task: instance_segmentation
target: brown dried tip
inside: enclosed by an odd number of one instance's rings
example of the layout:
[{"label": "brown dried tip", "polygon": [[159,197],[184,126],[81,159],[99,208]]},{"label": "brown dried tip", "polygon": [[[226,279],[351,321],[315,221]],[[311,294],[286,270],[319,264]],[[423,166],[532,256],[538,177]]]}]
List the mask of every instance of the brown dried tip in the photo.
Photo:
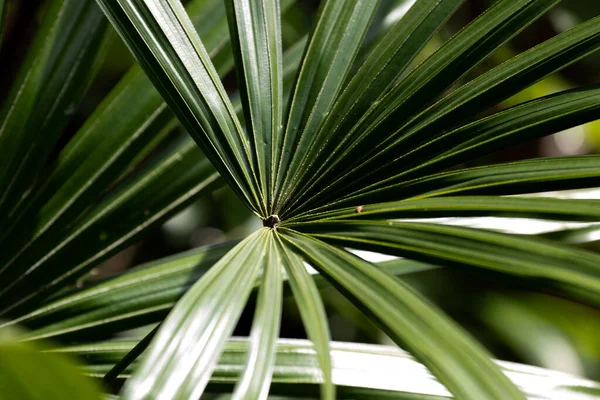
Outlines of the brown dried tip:
[{"label": "brown dried tip", "polygon": [[364,207],[365,206],[359,205],[361,206],[357,206],[355,209],[356,214],[357,213],[361,213],[363,211]]},{"label": "brown dried tip", "polygon": [[280,221],[279,217],[276,215],[274,214],[265,219],[263,219],[263,226],[272,228],[273,229],[277,228],[278,225]]}]

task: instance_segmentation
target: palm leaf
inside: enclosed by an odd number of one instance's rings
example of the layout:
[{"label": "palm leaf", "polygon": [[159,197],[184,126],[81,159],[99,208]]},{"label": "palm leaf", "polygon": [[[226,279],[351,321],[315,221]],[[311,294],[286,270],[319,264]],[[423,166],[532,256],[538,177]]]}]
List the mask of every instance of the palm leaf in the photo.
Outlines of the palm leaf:
[{"label": "palm leaf", "polygon": [[252,210],[259,215],[266,214],[256,178],[255,161],[250,152],[250,136],[242,128],[207,52],[181,4],[173,0],[142,3],[132,1],[114,2],[102,1],[98,2],[138,59],[141,65],[166,101],[193,138],[199,143],[204,152],[222,176]]},{"label": "palm leaf", "polygon": [[51,1],[39,32],[0,110],[0,150],[3,155],[0,161],[0,222],[3,226],[16,205],[42,168],[74,110],[95,74],[103,57],[109,35],[109,25],[95,3],[72,1]]},{"label": "palm leaf", "polygon": [[[340,397],[358,399],[417,399],[438,400],[451,398],[447,390],[432,377],[425,368],[405,352],[395,347],[353,343],[331,342],[331,356],[334,366],[333,375]],[[307,395],[318,395],[316,386],[324,381],[319,370],[319,362],[312,343],[305,340],[281,339],[277,343],[277,351],[272,390],[274,394],[294,396],[300,390]],[[598,389],[598,384],[566,374],[519,364],[497,361],[509,378],[519,385],[530,399],[545,398],[556,400],[567,398],[575,400],[594,399],[599,397],[592,392]],[[99,377],[137,343],[131,340],[120,340],[50,349],[50,351],[75,355],[85,358],[90,364],[86,369],[86,374]],[[211,379],[209,389],[213,392],[227,392],[243,370],[249,340],[245,338],[234,338],[228,342]],[[411,379],[398,379],[398,376],[410,376]],[[126,378],[130,372],[125,372],[121,377]]]},{"label": "palm leaf", "polygon": [[[288,172],[293,158],[303,153],[310,143],[310,138],[319,127],[325,118],[326,112],[332,105],[337,95],[341,91],[345,76],[349,71],[362,39],[365,34],[378,2],[361,0],[349,1],[343,0],[335,2],[325,2],[319,13],[319,18],[309,41],[293,94],[281,149],[275,149],[274,158],[278,160],[277,173],[278,178],[275,188],[278,206],[287,196]],[[281,212],[276,209],[276,214]]]},{"label": "palm leaf", "polygon": [[370,264],[344,251],[328,245],[320,241],[285,229],[284,235],[309,261],[312,265],[325,275],[354,302],[371,317],[375,319],[391,338],[402,344],[427,366],[454,395],[463,399],[521,399],[522,395],[490,361],[488,355],[468,335],[446,318],[435,308],[422,299],[405,284]]},{"label": "palm leaf", "polygon": [[248,0],[227,0],[227,4],[234,50],[238,75],[239,88],[246,122],[249,131],[253,133],[253,146],[264,200],[263,210],[273,210],[273,194],[272,184],[275,174],[275,162],[272,158],[275,149],[280,147],[281,138],[280,131],[282,123],[282,51],[279,39],[281,37],[279,0],[273,0],[256,3]]},{"label": "palm leaf", "polygon": [[[330,141],[336,146],[323,152],[329,156],[321,165],[324,167],[312,176],[311,185],[300,189],[302,196],[297,203],[305,205],[312,201],[308,196],[319,192],[319,200],[326,200],[326,193],[332,191],[339,197],[338,188],[344,191],[349,182],[360,180],[366,175],[364,170],[354,171],[357,164],[371,154],[379,152],[393,137],[388,134],[398,128],[399,121],[403,121],[409,116],[419,111],[464,74],[483,60],[495,49],[507,41],[559,1],[553,0],[503,0],[496,2],[493,6],[446,43],[435,53],[403,79],[379,101],[372,105],[350,132],[341,132],[345,139]],[[351,170],[352,174],[346,175]]]},{"label": "palm leaf", "polygon": [[[29,342],[51,337],[67,341],[105,337],[133,327],[145,332],[137,345],[100,344],[99,359],[79,348],[88,358],[88,374],[103,374],[114,392],[115,379],[126,377],[123,398],[198,398],[205,393],[232,392],[234,398],[260,398],[305,388],[310,396],[365,398],[424,398],[507,399],[539,394],[510,379],[472,338],[395,276],[446,266],[505,278],[510,283],[548,290],[597,307],[600,290],[598,254],[592,251],[593,240],[581,238],[597,228],[599,201],[530,195],[535,192],[597,186],[598,157],[541,159],[447,172],[448,168],[495,150],[596,119],[599,101],[597,85],[556,93],[483,117],[479,114],[546,76],[597,50],[600,37],[596,19],[581,25],[493,69],[447,95],[446,91],[505,43],[556,4],[559,0],[499,0],[418,66],[414,61],[462,0],[418,0],[393,27],[370,27],[380,6],[378,1],[327,1],[322,4],[312,33],[283,53],[281,12],[291,1],[196,0],[188,5],[191,21],[179,0],[96,0],[142,66],[132,69],[47,169],[48,179],[34,181],[68,118],[51,110],[77,102],[95,70],[106,24],[92,8],[62,8],[69,0],[52,2],[42,29],[1,111],[0,149],[10,151],[0,177],[4,200],[0,200],[1,246],[7,250],[0,254],[0,314],[12,318],[4,326],[22,323],[33,330],[19,339]],[[103,260],[225,182],[266,227],[239,242],[196,250],[157,262],[83,290],[66,286]],[[342,380],[318,288],[329,285],[336,287],[381,327],[395,342],[411,351],[440,381],[433,393],[422,386],[411,390],[371,379]],[[296,356],[304,349],[310,368],[280,372],[285,349],[277,342],[283,297],[293,294],[311,346],[294,343],[286,349]],[[493,216],[551,221],[559,231],[535,236],[508,234],[477,226],[472,218]],[[255,289],[257,303],[249,339],[226,344]],[[359,249],[408,258],[373,264],[358,257]],[[222,80],[235,64],[239,91],[229,98]],[[167,134],[177,125],[176,116],[195,142]],[[71,62],[75,49],[95,54],[80,64]],[[67,19],[76,9],[99,24],[82,24],[86,17]],[[52,69],[78,71],[72,83]],[[47,126],[53,133],[37,139],[37,130]],[[166,137],[172,142],[168,149],[158,149]],[[378,37],[364,41],[370,30]],[[523,198],[498,195],[530,194]]]},{"label": "palm leaf", "polygon": [[271,239],[268,231],[261,230],[237,245],[205,274],[194,285],[178,303],[160,328],[134,377],[128,381],[124,391],[125,397],[133,399],[147,397],[148,393],[159,396],[191,398],[199,397],[208,382],[219,355],[228,338],[231,334],[253,287],[256,276],[265,263],[265,255]]},{"label": "palm leaf", "polygon": [[[19,334],[12,329],[3,328],[0,332],[0,384],[2,388],[0,392],[0,399],[5,400],[16,399],[31,400],[46,399],[57,400],[61,399],[72,400],[84,398],[92,400],[101,398],[100,389],[96,383],[90,380],[84,379],[77,367],[73,363],[70,356],[64,354],[43,352],[44,348],[39,344],[25,343],[19,342]],[[32,375],[36,379],[35,384],[31,383]]]},{"label": "palm leaf", "polygon": [[419,222],[365,221],[344,220],[306,223],[289,225],[295,229],[301,230],[328,242],[353,248],[405,256],[425,262],[451,264],[487,269],[523,278],[535,279],[554,290],[576,297],[597,306],[600,285],[599,274],[600,256],[591,252],[573,248],[551,241],[513,236],[501,233],[469,228]]}]

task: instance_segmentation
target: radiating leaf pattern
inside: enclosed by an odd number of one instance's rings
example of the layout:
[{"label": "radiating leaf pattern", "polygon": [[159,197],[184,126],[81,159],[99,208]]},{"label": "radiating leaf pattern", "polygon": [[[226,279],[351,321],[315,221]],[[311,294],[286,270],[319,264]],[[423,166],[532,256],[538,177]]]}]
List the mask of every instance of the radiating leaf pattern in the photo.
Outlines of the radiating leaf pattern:
[{"label": "radiating leaf pattern", "polygon": [[[498,0],[425,59],[422,51],[466,0],[416,0],[393,25],[382,28],[364,45],[369,30],[382,21],[380,0],[323,0],[310,32],[296,32],[297,42],[286,45],[284,15],[292,0],[191,0],[184,9],[181,0],[50,0],[40,29],[0,109],[0,309],[3,330],[22,323],[30,330],[19,335],[19,346],[35,345],[37,340],[87,341],[135,328],[144,329],[136,342],[116,340],[49,350],[86,356],[86,373],[112,384],[126,377],[120,399],[193,399],[208,393],[229,393],[236,399],[261,399],[303,388],[308,395],[328,400],[336,398],[397,398],[522,399],[542,396],[526,380],[533,375],[512,365],[494,362],[484,347],[402,280],[402,275],[455,267],[467,273],[485,273],[597,307],[600,303],[600,257],[589,236],[600,224],[600,198],[575,199],[547,192],[598,187],[600,180],[600,159],[597,155],[536,159],[478,167],[461,165],[490,152],[592,121],[600,117],[600,88],[597,84],[563,91],[499,110],[492,108],[553,73],[600,49],[600,16],[584,22],[476,77],[477,68],[500,48],[557,4],[560,0]],[[264,226],[246,238],[161,259],[81,290],[67,290],[79,277],[204,195],[208,195],[227,184]],[[128,72],[51,162],[47,161],[103,57],[110,33],[109,20],[139,63]],[[397,349],[331,342],[325,304],[318,289],[334,286],[386,334],[413,354],[421,365]],[[564,228],[534,235],[472,224],[470,218],[489,218],[548,220]],[[278,339],[285,297],[293,295],[308,341]],[[597,385],[562,376],[543,380],[554,395],[597,389]],[[249,299],[256,303],[249,338],[230,340]],[[399,258],[374,264],[357,256],[362,249]],[[171,132],[180,124],[193,140]],[[237,77],[234,94],[228,92],[232,75]],[[360,355],[379,365],[360,365]],[[412,383],[409,373],[417,374],[422,381]],[[394,361],[385,372],[383,358]],[[0,21],[6,4],[0,0]],[[346,372],[339,359],[347,356]]]}]

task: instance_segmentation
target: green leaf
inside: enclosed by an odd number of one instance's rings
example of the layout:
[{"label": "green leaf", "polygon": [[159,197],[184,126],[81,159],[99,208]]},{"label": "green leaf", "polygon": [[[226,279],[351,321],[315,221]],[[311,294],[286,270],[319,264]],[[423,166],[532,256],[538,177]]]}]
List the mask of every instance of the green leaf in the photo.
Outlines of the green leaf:
[{"label": "green leaf", "polygon": [[[398,166],[391,165],[378,171],[384,176],[396,175],[388,179],[383,179],[359,191],[365,191],[373,188],[396,183],[411,177],[441,170],[500,148],[561,131],[596,119],[600,105],[600,84],[571,90],[540,98],[524,103],[455,129],[408,151],[396,160],[402,163],[404,171],[397,175]],[[423,158],[431,161],[422,162]]]},{"label": "green leaf", "polygon": [[90,379],[84,377],[66,354],[43,352],[44,348],[38,343],[34,344],[20,342],[18,332],[4,328],[0,330],[0,400],[62,400],[97,399],[101,398],[99,387]]},{"label": "green leaf", "polygon": [[253,148],[258,166],[258,173],[265,203],[262,207],[269,212],[264,217],[273,213],[273,190],[272,185],[275,175],[275,162],[272,158],[276,148],[281,148],[282,106],[282,57],[279,0],[264,0],[260,1],[242,0],[227,0],[229,23],[236,62],[238,77],[238,81],[247,129],[253,139]]},{"label": "green leaf", "polygon": [[51,2],[36,37],[0,110],[0,192],[0,224],[4,225],[8,216],[42,169],[85,91],[98,70],[106,49],[109,37],[109,25],[98,6],[92,1],[83,2],[75,0],[56,0]]},{"label": "green leaf", "polygon": [[[219,177],[210,164],[202,155],[194,143],[189,142],[182,149],[157,165],[148,165],[146,170],[134,175],[117,190],[72,227],[47,253],[32,250],[18,254],[4,266],[3,277],[11,277],[0,291],[0,296],[5,306],[3,313],[19,308],[22,312],[32,308],[40,298],[58,290],[66,282],[72,282],[95,264],[131,243],[147,230],[157,226],[198,198],[202,194],[212,192],[213,188],[221,185]],[[26,271],[17,266],[28,265]]]},{"label": "green leaf", "polygon": [[406,124],[394,134],[398,138],[388,147],[388,151],[401,145],[405,147],[430,140],[459,122],[470,118],[483,110],[508,98],[547,76],[600,49],[600,17],[581,24],[514,57],[464,85],[433,105]]},{"label": "green leaf", "polygon": [[390,132],[394,132],[409,118],[417,113],[441,94],[453,83],[486,58],[497,48],[506,42],[556,4],[559,0],[501,0],[494,3],[490,8],[452,38],[430,57],[403,79],[379,101],[374,103],[347,135],[351,139],[338,144],[335,150],[328,152],[330,156],[323,164],[323,168],[317,173],[313,174],[306,187],[298,191],[303,195],[298,201],[298,206],[316,202],[315,197],[321,205],[329,196],[336,197],[349,192],[347,186],[365,186],[365,177],[369,177],[372,184],[374,179],[381,180],[381,175],[371,176],[374,166],[360,163],[385,148],[394,137]]},{"label": "green leaf", "polygon": [[[289,169],[293,159],[301,155],[310,143],[310,139],[315,135],[340,91],[365,34],[378,2],[374,0],[340,0],[324,2],[319,13],[318,21],[309,41],[293,94],[281,149],[276,149],[272,159],[278,160],[277,179],[275,186],[276,207],[280,207],[288,195],[288,174],[295,174],[297,169]],[[279,214],[281,210],[275,208],[275,214]]]},{"label": "green leaf", "polygon": [[429,175],[409,180],[377,189],[365,191],[365,193],[332,203],[332,205],[354,205],[372,203],[393,199],[412,198],[420,198],[438,196],[471,194],[494,195],[492,194],[505,195],[531,193],[550,190],[561,190],[574,188],[597,187],[597,179],[600,174],[600,156],[574,156],[570,157],[543,158],[479,167],[469,168]]},{"label": "green leaf", "polygon": [[258,294],[256,309],[249,339],[249,346],[246,365],[233,394],[233,399],[266,399],[269,392],[275,359],[276,341],[279,335],[282,303],[282,265],[280,253],[276,250],[274,234],[269,234],[268,244],[266,248],[265,256],[266,260],[263,265],[263,272]]},{"label": "green leaf", "polygon": [[481,111],[508,98],[552,73],[569,65],[600,48],[600,18],[595,18],[549,40],[515,57],[462,86],[409,121],[393,134],[395,139],[380,152],[375,153],[365,164],[377,165],[377,169],[382,167],[380,160],[388,158],[386,171],[406,167],[403,155],[389,157],[389,153],[402,152],[430,141],[448,131],[448,127],[453,126],[462,121],[468,120]]},{"label": "green leaf", "polygon": [[[152,176],[151,167],[156,168],[156,177],[147,182],[144,187],[134,191],[125,204],[143,206],[143,215],[138,212],[115,216],[112,201],[102,201],[90,210],[89,204],[104,195],[104,191],[115,185],[116,176],[131,168],[131,161],[135,154],[166,133],[175,123],[174,117],[139,68],[134,68],[120,83],[102,106],[98,115],[92,116],[61,155],[54,171],[44,185],[38,189],[33,201],[23,208],[22,218],[16,221],[5,245],[13,250],[0,255],[0,262],[13,270],[14,275],[20,275],[23,267],[38,264],[40,255],[51,253],[76,239],[70,236],[74,219],[100,221],[119,221],[115,223],[106,222],[101,229],[87,235],[86,250],[91,258],[82,265],[76,263],[85,255],[77,245],[78,258],[64,256],[60,268],[64,271],[75,267],[75,274],[80,275],[99,262],[183,208],[207,190],[197,190],[208,174],[207,164],[193,144],[183,140],[149,159],[146,175]],[[220,57],[228,54],[222,35],[227,32],[224,6],[220,1],[195,1],[188,6],[195,16],[194,21],[217,57],[224,72],[229,69],[231,57]],[[301,55],[295,47],[285,53],[284,79],[293,76]],[[114,187],[111,194],[113,200],[130,191],[134,180],[130,179],[127,184]],[[115,129],[114,118],[124,122],[123,129]],[[161,178],[162,170],[168,170],[167,176]],[[138,96],[148,101],[136,101]],[[155,193],[150,201],[147,195]],[[120,110],[128,110],[124,116]],[[74,275],[67,279],[73,282]],[[136,172],[133,177],[141,178]]]},{"label": "green leaf", "polygon": [[327,242],[352,248],[397,255],[435,264],[452,265],[488,270],[517,277],[520,283],[536,284],[546,290],[550,290],[576,297],[594,305],[600,304],[600,255],[539,238],[517,237],[501,233],[469,228],[417,222],[377,221],[360,221],[344,220],[297,224],[290,224],[290,226]]},{"label": "green leaf", "polygon": [[412,6],[403,18],[397,21],[377,46],[370,52],[332,106],[318,132],[309,138],[308,149],[301,157],[296,157],[290,166],[291,170],[299,172],[291,176],[290,188],[296,191],[298,183],[306,180],[323,167],[322,163],[327,159],[334,148],[351,139],[348,133],[372,104],[382,97],[391,86],[408,68],[413,60],[429,40],[464,0],[422,0],[417,4]]},{"label": "green leaf", "polygon": [[306,213],[298,217],[289,219],[286,223],[295,222],[337,219],[382,219],[415,218],[455,217],[466,216],[501,216],[528,217],[576,221],[600,221],[600,200],[555,199],[551,198],[528,198],[485,196],[450,196],[445,197],[418,199],[413,199],[360,206],[360,212],[354,207],[347,208],[318,213]]},{"label": "green leaf", "polygon": [[493,363],[484,350],[463,331],[433,306],[422,299],[404,283],[380,270],[375,266],[344,251],[312,238],[283,228],[283,236],[300,250],[304,257],[357,305],[376,321],[393,340],[402,344],[427,366],[454,396],[463,399],[524,399],[524,397]]},{"label": "green leaf", "polygon": [[136,267],[127,273],[98,284],[82,291],[64,295],[53,301],[20,318],[13,319],[6,324],[22,323],[32,328],[30,332],[24,334],[24,339],[33,340],[78,332],[88,333],[118,331],[151,323],[165,317],[180,297],[211,267],[232,248],[234,243],[230,243],[192,250]]},{"label": "green leaf", "polygon": [[321,391],[321,398],[324,400],[332,400],[336,398],[335,389],[332,383],[332,368],[330,354],[330,336],[325,309],[316,284],[299,257],[284,244],[279,236],[277,236],[278,249],[282,254],[284,260],[284,264],[295,301],[299,310],[301,318],[309,339],[313,342],[318,362],[320,367],[323,372],[323,385]]},{"label": "green leaf", "polygon": [[209,380],[221,352],[234,328],[254,285],[254,281],[265,261],[265,255],[269,246],[269,231],[265,229],[257,232],[236,246],[195,283],[177,304],[162,325],[134,375],[126,384],[123,394],[126,399],[146,398],[149,393],[156,397],[175,398],[199,398]]},{"label": "green leaf", "polygon": [[[331,354],[334,370],[333,376],[338,388],[340,398],[371,399],[435,400],[450,399],[450,393],[429,374],[427,370],[407,353],[395,347],[354,343],[331,342]],[[304,395],[318,396],[316,385],[323,383],[317,356],[311,343],[305,340],[289,339],[279,339],[278,343],[272,390],[273,395],[297,395],[300,389]],[[516,383],[530,398],[542,398],[584,400],[596,399],[584,395],[599,387],[597,383],[567,374],[509,362],[496,361],[510,379]],[[135,345],[135,341],[120,340],[53,349],[53,351],[84,357],[91,365],[85,368],[91,376],[101,376],[111,364],[118,360]],[[244,368],[248,341],[244,338],[234,338],[228,342],[211,379],[214,384],[207,387],[214,392],[227,392]],[[398,379],[404,376],[411,379]]]},{"label": "green leaf", "polygon": [[98,0],[100,5],[167,103],[225,180],[256,215],[266,215],[256,175],[254,158],[251,153],[249,133],[243,131],[207,51],[197,35],[181,3],[174,0],[153,0],[142,3],[131,0],[118,1]]},{"label": "green leaf", "polygon": [[2,44],[4,36],[6,29],[6,25],[8,14],[8,1],[6,0],[0,0],[0,45]]},{"label": "green leaf", "polygon": [[[22,324],[30,327],[31,331],[23,334],[24,340],[38,340],[43,338],[60,337],[64,340],[81,335],[93,336],[120,332],[124,329],[130,329],[161,321],[173,307],[178,299],[212,266],[228,251],[233,247],[232,243],[196,249],[139,266],[132,271],[80,291],[63,293],[54,300],[23,316],[5,323],[5,325]],[[291,281],[292,291],[303,314],[303,321],[316,321],[306,323],[309,336],[315,343],[319,342],[318,348],[326,348],[327,343],[324,339],[329,337],[324,311],[320,309],[318,298],[314,296],[314,290],[309,288],[313,283],[318,287],[328,287],[328,282],[313,269],[303,272],[312,276],[301,277],[294,264],[286,265]],[[398,259],[377,263],[379,267],[395,275],[409,274],[436,268],[436,266],[403,259]],[[295,289],[298,279],[302,284],[302,293]],[[289,261],[297,260],[294,255],[286,251]],[[315,326],[315,333],[310,329],[314,325],[321,325],[321,331]],[[256,280],[255,287],[260,283]],[[301,302],[305,297],[307,302]],[[305,304],[311,307],[306,309]]]},{"label": "green leaf", "polygon": [[[115,182],[121,176],[129,170],[141,154],[152,150],[177,123],[176,119],[139,66],[134,66],[119,82],[61,152],[56,162],[48,168],[52,172],[35,188],[27,199],[21,202],[11,219],[11,223],[3,232],[6,247],[19,250],[24,246],[30,246],[41,234],[57,239],[63,229],[88,209],[90,204],[98,201]],[[233,62],[230,51],[227,47],[228,39],[225,9],[220,0],[194,0],[188,7],[199,33],[215,60],[217,69],[223,75],[231,69]]]},{"label": "green leaf", "polygon": [[106,373],[102,379],[103,385],[110,387],[115,387],[115,384],[120,374],[124,372],[131,364],[135,362],[138,357],[146,350],[161,325],[159,323],[145,336],[126,354]]}]

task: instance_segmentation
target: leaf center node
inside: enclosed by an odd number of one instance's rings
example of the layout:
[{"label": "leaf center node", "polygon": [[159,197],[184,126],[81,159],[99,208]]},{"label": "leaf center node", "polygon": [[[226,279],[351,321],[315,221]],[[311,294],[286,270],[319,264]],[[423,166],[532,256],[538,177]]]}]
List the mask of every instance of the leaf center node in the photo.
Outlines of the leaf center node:
[{"label": "leaf center node", "polygon": [[265,219],[263,219],[263,226],[268,227],[272,229],[276,229],[280,222],[280,218],[275,214],[271,215]]}]

